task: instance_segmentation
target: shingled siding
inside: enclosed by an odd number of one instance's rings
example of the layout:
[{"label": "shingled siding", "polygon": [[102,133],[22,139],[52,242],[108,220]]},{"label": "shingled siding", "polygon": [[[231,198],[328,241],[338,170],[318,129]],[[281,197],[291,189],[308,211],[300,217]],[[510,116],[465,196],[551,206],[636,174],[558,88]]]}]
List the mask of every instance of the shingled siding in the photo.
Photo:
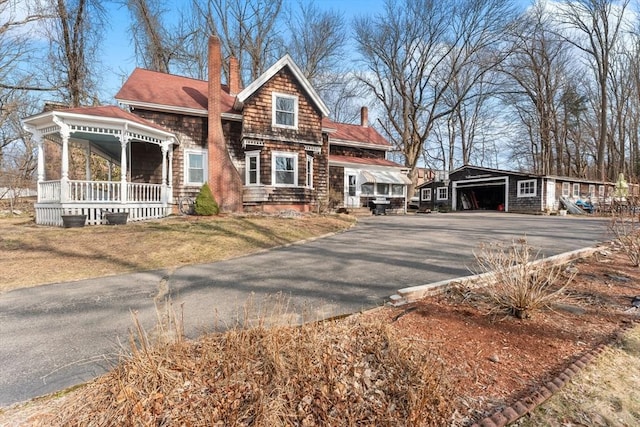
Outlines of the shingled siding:
[{"label": "shingled siding", "polygon": [[151,111],[136,108],[132,112],[145,119],[162,126],[175,134],[179,142],[180,146],[174,146],[173,153],[173,195],[175,199],[185,196],[195,197],[199,191],[199,187],[188,186],[184,186],[184,161],[183,150],[187,148],[206,148],[206,142],[208,126],[206,117],[200,117],[164,112]]},{"label": "shingled siding", "polygon": [[[542,194],[543,190],[542,185],[542,180],[539,178],[534,178],[511,176],[509,177],[508,200],[508,208],[509,212],[520,213],[534,213],[542,211]],[[535,196],[523,197],[518,197],[518,181],[528,181],[532,179],[536,181],[536,192]]]},{"label": "shingled siding", "polygon": [[329,186],[331,190],[340,194],[345,194],[344,181],[344,167],[338,166],[329,166]]},{"label": "shingled siding", "polygon": [[[245,151],[260,151],[260,182],[268,199],[260,202],[251,202],[252,205],[260,204],[264,206],[252,206],[251,210],[274,210],[279,207],[309,210],[322,198],[326,197],[328,177],[328,138],[322,134],[321,121],[321,114],[304,92],[288,69],[284,68],[275,75],[244,102],[241,138],[247,143],[246,149],[242,147],[242,140],[238,146],[232,145],[242,172],[245,168],[244,155]],[[298,99],[298,129],[289,129],[272,126],[272,101],[274,92],[289,95],[295,95]],[[297,187],[273,186],[272,179],[272,155],[273,151],[297,154]],[[307,155],[313,157],[313,188],[306,188]],[[320,148],[320,152],[307,151],[305,144]],[[252,191],[250,199],[253,200],[256,193]]]},{"label": "shingled siding", "polygon": [[134,161],[131,166],[131,181],[136,182],[156,184],[162,184],[162,150],[160,146],[156,144],[136,142],[131,145],[131,156]]},{"label": "shingled siding", "polygon": [[[286,66],[275,75],[249,98],[245,101],[243,111],[243,134],[255,134],[276,139],[284,139],[294,141],[313,141],[320,144],[322,140],[321,113],[309,99]],[[272,127],[272,96],[273,92],[289,95],[294,95],[298,97],[298,129],[289,129],[278,127]]]},{"label": "shingled siding", "polygon": [[330,153],[333,155],[337,155],[351,157],[367,158],[382,159],[386,158],[386,150],[365,149],[363,148],[334,145],[337,143],[332,143],[330,147]]}]

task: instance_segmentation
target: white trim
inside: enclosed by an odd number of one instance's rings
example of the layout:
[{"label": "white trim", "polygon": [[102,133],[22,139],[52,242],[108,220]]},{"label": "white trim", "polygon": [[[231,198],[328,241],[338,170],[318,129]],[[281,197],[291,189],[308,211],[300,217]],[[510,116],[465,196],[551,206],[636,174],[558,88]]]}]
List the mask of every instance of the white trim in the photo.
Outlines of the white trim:
[{"label": "white trim", "polygon": [[[537,195],[537,179],[529,179],[527,180],[517,180],[517,198],[536,197]],[[525,192],[523,187],[527,186],[533,182],[532,192]]]},{"label": "white trim", "polygon": [[394,147],[390,145],[382,145],[370,143],[344,140],[332,138],[330,136],[329,141],[330,145],[334,143],[341,146],[346,146],[358,148],[367,148],[388,151],[393,151]]},{"label": "white trim", "polygon": [[202,116],[204,117],[208,116],[208,109],[200,109],[184,107],[153,103],[116,98],[115,98],[118,103],[125,105],[129,107],[138,107],[144,109],[149,109],[155,111],[159,111],[177,113],[182,113],[190,115]]},{"label": "white trim", "polygon": [[589,187],[589,197],[595,197],[596,195],[596,185],[594,184],[589,184],[588,189]]},{"label": "white trim", "polygon": [[[436,190],[436,200],[438,201],[449,200],[449,188],[448,186],[445,186],[441,187],[437,187]],[[441,197],[440,192],[440,190],[445,190],[446,194],[446,197]]]},{"label": "white trim", "polygon": [[314,157],[309,155],[306,155],[305,181],[306,187],[311,188],[313,188],[314,182],[313,178],[314,168]]},{"label": "white trim", "polygon": [[420,198],[421,201],[431,201],[432,199],[432,190],[430,187],[426,187],[421,189]]},{"label": "white trim", "polygon": [[[261,186],[260,165],[260,150],[255,151],[249,151],[245,152],[245,186]],[[249,167],[250,163],[250,158],[256,157],[256,182],[251,184],[250,179],[250,171]]]},{"label": "white trim", "polygon": [[[289,152],[273,151],[271,158],[271,185],[275,187],[298,187],[298,152]],[[280,183],[276,183],[276,157],[283,157],[290,158],[294,159],[293,170],[293,184]]]},{"label": "white trim", "polygon": [[236,101],[242,104],[256,91],[260,88],[284,67],[288,66],[293,74],[300,84],[320,110],[323,116],[326,117],[329,115],[329,110],[315,90],[309,81],[305,78],[303,73],[288,54],[286,54],[268,69],[260,76],[240,92],[236,97]]},{"label": "white trim", "polygon": [[605,185],[599,185],[598,188],[598,196],[600,197],[604,197],[606,196]]},{"label": "white trim", "polygon": [[571,193],[571,184],[568,182],[563,182],[562,185],[562,196],[565,197],[570,197]]},{"label": "white trim", "polygon": [[[208,179],[208,152],[206,149],[192,148],[185,148],[183,151],[183,168],[184,166],[183,180],[184,186],[202,186]],[[190,171],[189,156],[191,154],[202,155],[202,159],[203,163],[202,167],[203,171],[203,178],[202,182],[191,182],[189,178],[189,169]]]},{"label": "white trim", "polygon": [[[573,183],[572,188],[572,197],[580,197],[580,183]],[[576,191],[577,188],[577,193]]]},{"label": "white trim", "polygon": [[[278,128],[291,129],[298,130],[298,114],[299,110],[298,108],[299,100],[297,95],[277,92],[272,92],[272,106],[271,110],[272,116],[272,127]],[[293,114],[293,125],[282,124],[277,122],[277,98],[287,99],[293,101],[293,111],[288,111],[283,110],[281,111],[287,114]]]}]

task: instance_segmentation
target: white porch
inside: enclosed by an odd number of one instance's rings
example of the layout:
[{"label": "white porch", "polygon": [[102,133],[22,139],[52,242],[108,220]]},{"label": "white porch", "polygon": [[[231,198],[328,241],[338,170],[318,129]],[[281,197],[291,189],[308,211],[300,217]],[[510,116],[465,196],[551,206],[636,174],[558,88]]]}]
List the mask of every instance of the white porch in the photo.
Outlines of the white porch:
[{"label": "white porch", "polygon": [[[114,106],[81,108],[47,112],[23,120],[26,130],[32,134],[38,148],[38,194],[35,206],[37,225],[63,226],[62,216],[72,214],[86,215],[88,225],[105,224],[104,214],[110,212],[127,212],[129,221],[166,217],[171,213],[172,193],[172,145],[178,143],[174,135],[155,125]],[[131,182],[131,172],[138,160],[131,157],[131,146],[136,143],[156,145],[161,152],[161,164],[157,164],[159,182]],[[60,179],[49,180],[45,175],[47,157],[44,151],[45,139],[61,145],[61,162]],[[70,145],[86,149],[86,176],[84,180],[69,179],[69,151]],[[92,180],[90,156],[96,154],[109,162],[109,180]],[[111,180],[111,164],[120,166],[120,180]]]}]

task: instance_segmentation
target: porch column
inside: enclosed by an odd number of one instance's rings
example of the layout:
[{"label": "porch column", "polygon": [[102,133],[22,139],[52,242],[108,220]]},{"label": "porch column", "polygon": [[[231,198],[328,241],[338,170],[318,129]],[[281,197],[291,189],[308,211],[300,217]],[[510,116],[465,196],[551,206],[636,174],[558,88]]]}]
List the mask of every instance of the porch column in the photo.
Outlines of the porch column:
[{"label": "porch column", "polygon": [[35,129],[30,127],[26,127],[25,129],[32,134],[32,140],[36,142],[37,150],[37,180],[38,186],[37,197],[37,201],[40,202],[41,198],[40,183],[45,180],[45,166],[44,162],[45,158],[44,153],[44,140],[40,132]]},{"label": "porch column", "polygon": [[173,169],[172,165],[173,157],[173,146],[170,146],[168,152],[168,201],[169,203],[173,203]]},{"label": "porch column", "polygon": [[62,140],[61,168],[60,201],[64,203],[69,201],[69,145],[70,131],[69,126],[65,124],[62,120],[54,116],[52,121],[61,128],[59,132]]},{"label": "porch column", "polygon": [[162,170],[161,193],[161,200],[164,205],[168,202],[167,191],[167,161],[168,149],[169,141],[163,141],[161,145],[162,155]]},{"label": "porch column", "polygon": [[121,147],[121,203],[125,204],[128,200],[127,191],[127,147],[129,140],[126,129],[120,137]]},{"label": "porch column", "polygon": [[87,142],[86,152],[85,167],[85,171],[86,179],[87,181],[91,181],[91,146],[89,142]]}]

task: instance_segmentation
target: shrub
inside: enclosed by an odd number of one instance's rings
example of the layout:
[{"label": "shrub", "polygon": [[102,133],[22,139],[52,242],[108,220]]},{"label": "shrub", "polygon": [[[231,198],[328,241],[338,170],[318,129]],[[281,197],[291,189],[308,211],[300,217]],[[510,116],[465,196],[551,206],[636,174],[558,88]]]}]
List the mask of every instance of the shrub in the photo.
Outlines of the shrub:
[{"label": "shrub", "polygon": [[194,206],[194,210],[197,215],[206,216],[217,215],[219,212],[219,207],[217,203],[214,198],[210,188],[206,182],[201,188],[199,193],[195,201]]},{"label": "shrub", "polygon": [[563,266],[542,262],[543,256],[522,238],[507,246],[497,243],[481,245],[480,250],[474,252],[477,263],[482,273],[488,273],[491,279],[491,284],[487,288],[487,298],[493,312],[498,311],[522,319],[529,318],[532,312],[543,309],[565,298],[565,288],[574,277],[575,273],[565,278]]},{"label": "shrub", "polygon": [[638,216],[639,207],[638,202],[635,198],[627,198],[625,204],[619,204],[616,209],[612,210],[612,217],[609,225],[609,229],[622,249],[634,266],[640,266],[640,220]]}]

